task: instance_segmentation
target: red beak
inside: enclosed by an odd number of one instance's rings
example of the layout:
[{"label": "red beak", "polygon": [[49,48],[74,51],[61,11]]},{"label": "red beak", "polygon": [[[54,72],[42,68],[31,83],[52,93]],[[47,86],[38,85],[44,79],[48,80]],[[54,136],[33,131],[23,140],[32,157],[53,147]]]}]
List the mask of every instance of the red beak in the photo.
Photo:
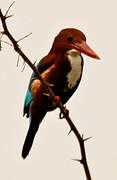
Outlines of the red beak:
[{"label": "red beak", "polygon": [[82,43],[74,43],[73,46],[74,48],[82,53],[83,53],[91,57],[96,59],[100,59],[98,55],[87,45],[85,41],[80,42]]}]

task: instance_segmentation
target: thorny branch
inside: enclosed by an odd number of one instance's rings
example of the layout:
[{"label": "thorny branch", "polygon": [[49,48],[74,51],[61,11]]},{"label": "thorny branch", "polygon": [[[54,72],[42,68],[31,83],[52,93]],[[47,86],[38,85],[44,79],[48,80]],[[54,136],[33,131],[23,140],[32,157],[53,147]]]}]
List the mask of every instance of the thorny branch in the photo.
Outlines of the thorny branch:
[{"label": "thorny branch", "polygon": [[83,136],[82,137],[72,121],[67,112],[67,110],[62,104],[62,103],[57,101],[56,97],[51,89],[51,86],[42,78],[40,73],[39,72],[36,68],[35,64],[31,63],[30,59],[27,58],[27,57],[21,49],[18,44],[18,41],[14,39],[14,38],[10,32],[9,31],[6,22],[7,16],[8,18],[8,13],[10,9],[14,2],[10,5],[10,6],[6,12],[6,13],[4,16],[1,10],[0,8],[0,16],[3,28],[3,30],[2,34],[7,36],[10,41],[11,41],[15,51],[18,53],[18,56],[21,56],[25,63],[26,62],[34,72],[39,80],[41,81],[48,90],[49,94],[53,101],[55,101],[57,106],[60,110],[61,114],[63,114],[63,116],[66,120],[70,127],[70,132],[72,131],[75,135],[78,141],[80,146],[81,156],[81,160],[75,159],[73,160],[79,161],[83,166],[85,172],[86,178],[87,180],[91,180],[91,177],[87,162],[85,149],[84,142],[90,138],[88,138],[84,139]]}]

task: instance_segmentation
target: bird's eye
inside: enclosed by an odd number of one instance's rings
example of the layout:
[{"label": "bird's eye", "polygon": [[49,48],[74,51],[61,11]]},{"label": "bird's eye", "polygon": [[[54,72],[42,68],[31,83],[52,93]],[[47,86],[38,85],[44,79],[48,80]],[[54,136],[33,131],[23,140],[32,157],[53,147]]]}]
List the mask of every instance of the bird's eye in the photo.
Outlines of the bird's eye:
[{"label": "bird's eye", "polygon": [[68,37],[67,40],[71,42],[73,39],[72,37]]}]

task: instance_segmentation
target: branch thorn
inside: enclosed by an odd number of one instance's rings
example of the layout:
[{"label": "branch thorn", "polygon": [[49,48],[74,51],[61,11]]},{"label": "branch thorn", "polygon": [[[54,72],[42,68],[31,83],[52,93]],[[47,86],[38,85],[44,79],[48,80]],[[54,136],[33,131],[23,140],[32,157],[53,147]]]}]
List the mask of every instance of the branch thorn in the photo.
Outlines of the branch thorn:
[{"label": "branch thorn", "polygon": [[34,67],[35,65],[37,61],[37,60],[33,63]]},{"label": "branch thorn", "polygon": [[92,138],[93,137],[89,137],[82,140],[84,141],[84,142]]},{"label": "branch thorn", "polygon": [[1,43],[1,39],[0,41],[0,52],[2,48]]},{"label": "branch thorn", "polygon": [[[0,35],[3,35],[4,33],[4,31],[2,31],[1,30]],[[1,38],[1,37],[0,36],[0,38]]]},{"label": "branch thorn", "polygon": [[4,17],[7,19],[13,17],[15,15],[10,15],[8,16]]},{"label": "branch thorn", "polygon": [[71,159],[74,161],[80,162],[82,164],[84,162],[80,159]]},{"label": "branch thorn", "polygon": [[72,128],[68,133],[69,136],[72,131]]}]

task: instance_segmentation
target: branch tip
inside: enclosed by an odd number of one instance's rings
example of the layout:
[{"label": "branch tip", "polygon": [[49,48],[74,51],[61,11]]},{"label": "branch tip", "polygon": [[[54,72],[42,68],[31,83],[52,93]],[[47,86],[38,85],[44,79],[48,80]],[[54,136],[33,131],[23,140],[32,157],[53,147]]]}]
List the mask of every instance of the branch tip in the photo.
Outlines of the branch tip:
[{"label": "branch tip", "polygon": [[10,11],[11,6],[12,7],[15,2],[14,0],[13,2],[9,7],[6,12],[4,18],[6,19],[9,11]]},{"label": "branch tip", "polygon": [[26,63],[24,61],[23,67],[21,72],[23,72],[26,66]]}]

